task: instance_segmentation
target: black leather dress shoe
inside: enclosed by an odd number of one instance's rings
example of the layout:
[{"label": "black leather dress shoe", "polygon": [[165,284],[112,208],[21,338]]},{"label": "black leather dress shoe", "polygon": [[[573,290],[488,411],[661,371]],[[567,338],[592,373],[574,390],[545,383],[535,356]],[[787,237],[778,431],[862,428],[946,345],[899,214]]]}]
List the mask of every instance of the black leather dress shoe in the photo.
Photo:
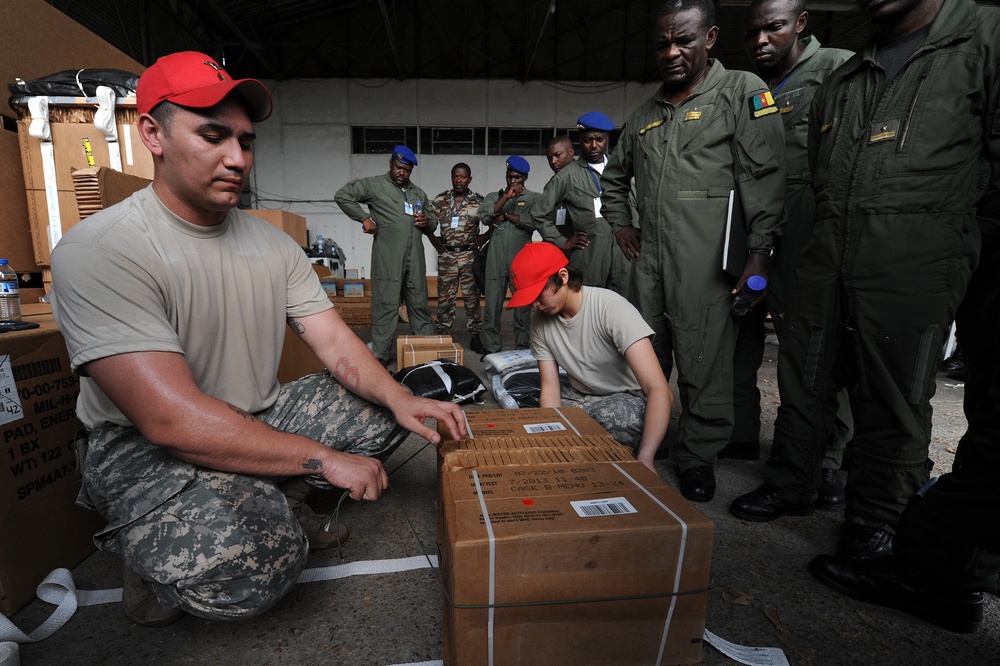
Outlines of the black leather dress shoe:
[{"label": "black leather dress shoe", "polygon": [[711,501],[714,497],[716,489],[716,482],[713,467],[706,465],[689,468],[680,472],[680,489],[683,496],[691,501],[706,502]]},{"label": "black leather dress shoe", "polygon": [[814,510],[814,503],[796,504],[788,501],[783,498],[776,487],[768,483],[764,483],[756,489],[738,497],[731,504],[729,509],[732,514],[742,519],[754,522],[768,522],[785,515],[804,516],[812,514]]},{"label": "black leather dress shoe", "polygon": [[836,554],[841,557],[860,560],[883,557],[892,553],[892,535],[882,529],[858,524],[848,523],[843,526],[841,536],[838,542]]},{"label": "black leather dress shoe", "polygon": [[730,459],[754,461],[759,459],[760,455],[760,441],[742,442],[737,442],[733,441],[728,443],[717,455],[718,460]]},{"label": "black leather dress shoe", "polygon": [[472,334],[469,347],[471,351],[477,354],[484,355],[488,353],[485,347],[482,342],[479,334]]},{"label": "black leather dress shoe", "polygon": [[975,632],[981,624],[983,611],[983,595],[979,592],[943,589],[935,587],[928,576],[900,562],[896,555],[866,560],[856,560],[830,555],[820,555],[809,562],[809,571],[820,581],[841,593],[863,601],[896,609],[917,617],[951,631],[966,633]]},{"label": "black leather dress shoe", "polygon": [[820,485],[817,490],[818,492],[817,507],[823,509],[836,509],[845,506],[845,487],[843,482],[840,478],[837,470],[824,468],[822,470],[822,480]]}]

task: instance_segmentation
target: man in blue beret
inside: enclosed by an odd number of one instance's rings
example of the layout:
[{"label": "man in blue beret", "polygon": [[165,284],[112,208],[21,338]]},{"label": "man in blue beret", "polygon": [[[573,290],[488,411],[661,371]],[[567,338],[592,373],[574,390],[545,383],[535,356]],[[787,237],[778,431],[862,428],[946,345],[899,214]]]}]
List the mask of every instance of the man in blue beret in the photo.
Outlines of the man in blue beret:
[{"label": "man in blue beret", "polygon": [[[502,348],[501,321],[505,298],[509,287],[513,292],[513,285],[510,279],[510,268],[514,257],[531,238],[534,228],[529,213],[539,194],[528,190],[525,186],[531,166],[522,156],[514,155],[506,160],[506,187],[486,196],[479,210],[480,221],[489,226],[490,244],[486,262],[485,279],[485,303],[484,324],[481,339],[486,354],[499,352]],[[529,348],[529,331],[530,309],[518,307],[513,313],[516,349],[525,349]]]},{"label": "man in blue beret", "polygon": [[388,173],[382,175],[356,179],[344,185],[335,195],[335,201],[348,217],[362,224],[364,233],[373,235],[371,274],[372,280],[372,349],[382,364],[387,366],[393,349],[401,299],[406,303],[411,330],[418,335],[435,335],[435,328],[429,311],[423,236],[433,233],[437,225],[436,217],[428,218],[423,209],[429,198],[424,191],[410,181],[410,176],[418,161],[412,150],[403,145],[396,145],[390,157]]},{"label": "man in blue beret", "polygon": [[[614,123],[604,114],[597,111],[584,114],[577,120],[578,132],[577,138],[582,154],[578,160],[562,169],[549,181],[533,207],[532,220],[544,239],[560,247],[569,257],[570,265],[583,271],[585,286],[609,287],[615,241],[611,228],[601,215],[601,198],[603,191],[600,181],[607,159],[609,132],[614,129]],[[572,236],[565,236],[556,225],[556,211],[560,203],[564,203],[575,232]]]}]

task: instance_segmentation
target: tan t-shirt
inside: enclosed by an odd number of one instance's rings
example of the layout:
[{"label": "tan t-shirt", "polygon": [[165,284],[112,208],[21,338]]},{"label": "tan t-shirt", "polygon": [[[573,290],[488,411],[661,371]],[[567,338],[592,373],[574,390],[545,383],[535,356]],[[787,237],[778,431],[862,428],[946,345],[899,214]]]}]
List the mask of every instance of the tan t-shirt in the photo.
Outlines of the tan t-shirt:
[{"label": "tan t-shirt", "polygon": [[259,219],[234,208],[219,225],[209,228],[189,224],[169,211],[148,187],[119,204],[91,216],[68,231],[52,252],[53,312],[66,341],[73,370],[82,374],[77,414],[88,429],[107,424],[132,425],[85,373],[85,363],[108,356],[130,352],[161,351],[183,353],[202,392],[253,413],[272,405],[278,394],[277,370],[288,317],[313,315],[332,306],[304,252],[289,235]]},{"label": "tan t-shirt", "polygon": [[653,332],[636,308],[620,295],[607,289],[583,286],[581,310],[571,319],[534,312],[531,323],[531,350],[537,361],[553,360],[565,370],[573,387],[582,393],[590,395],[605,395],[632,390],[642,390],[639,383],[624,357],[625,351],[638,340],[652,336]]}]

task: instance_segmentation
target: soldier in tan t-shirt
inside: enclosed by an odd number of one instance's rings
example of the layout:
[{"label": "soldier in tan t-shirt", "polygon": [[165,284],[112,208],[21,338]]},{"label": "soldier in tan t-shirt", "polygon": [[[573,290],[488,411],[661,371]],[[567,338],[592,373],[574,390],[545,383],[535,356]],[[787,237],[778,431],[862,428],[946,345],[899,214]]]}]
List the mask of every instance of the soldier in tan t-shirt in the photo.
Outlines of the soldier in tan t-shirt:
[{"label": "soldier in tan t-shirt", "polygon": [[[606,289],[583,286],[583,276],[579,270],[569,267],[566,255],[554,244],[542,242],[526,245],[514,258],[510,272],[516,291],[506,307],[533,306],[536,311],[531,323],[531,350],[538,362],[541,381],[540,407],[580,406],[620,442],[637,449],[637,458],[655,472],[654,458],[666,434],[674,397],[655,356],[651,340],[653,332],[636,309],[623,296]],[[565,370],[570,379],[570,387],[560,386],[558,366]]]},{"label": "soldier in tan t-shirt", "polygon": [[[254,123],[270,116],[272,100],[263,84],[251,79],[233,81],[215,61],[201,53],[185,52],[162,57],[141,76],[137,87],[138,133],[154,157],[154,183],[125,201],[83,221],[67,233],[52,253],[54,315],[66,339],[73,368],[82,377],[78,412],[89,433],[79,465],[84,479],[79,503],[96,508],[110,523],[94,538],[101,549],[121,554],[125,562],[124,613],[143,626],[164,626],[189,613],[211,619],[252,617],[269,609],[293,586],[310,550],[343,542],[347,531],[313,513],[303,501],[311,486],[345,488],[354,499],[377,499],[388,483],[381,461],[412,431],[436,443],[441,437],[423,421],[441,419],[456,437],[464,433],[458,406],[415,397],[393,379],[332,308],[300,247],[278,229],[235,209],[253,164]],[[275,378],[287,321],[329,370],[283,385]]]}]

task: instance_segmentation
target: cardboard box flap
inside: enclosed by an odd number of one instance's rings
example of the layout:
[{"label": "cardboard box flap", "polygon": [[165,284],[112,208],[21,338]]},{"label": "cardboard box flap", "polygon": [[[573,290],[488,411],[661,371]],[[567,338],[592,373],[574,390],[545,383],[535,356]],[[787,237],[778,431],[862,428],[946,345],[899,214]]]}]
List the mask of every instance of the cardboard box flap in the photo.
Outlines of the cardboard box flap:
[{"label": "cardboard box flap", "polygon": [[452,471],[491,466],[516,466],[545,464],[598,463],[611,461],[630,462],[636,460],[630,448],[615,444],[613,440],[604,446],[551,448],[547,447],[534,447],[519,449],[499,449],[482,451],[470,450],[460,450],[443,453],[443,471]]},{"label": "cardboard box flap", "polygon": [[[486,437],[543,437],[582,436],[610,436],[608,432],[580,407],[560,407],[554,408],[497,409],[474,409],[464,410],[468,439],[476,439]],[[447,432],[439,423],[439,432],[447,437]]]}]

